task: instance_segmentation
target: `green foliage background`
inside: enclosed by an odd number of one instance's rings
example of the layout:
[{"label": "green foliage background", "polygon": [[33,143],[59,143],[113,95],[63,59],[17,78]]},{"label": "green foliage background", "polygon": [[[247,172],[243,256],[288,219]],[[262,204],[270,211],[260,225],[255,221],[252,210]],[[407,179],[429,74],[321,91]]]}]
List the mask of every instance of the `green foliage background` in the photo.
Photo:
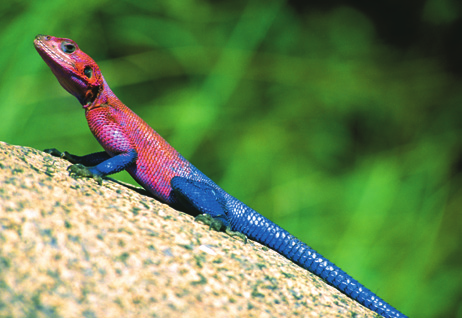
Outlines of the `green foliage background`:
[{"label": "green foliage background", "polygon": [[[244,0],[232,1],[191,0],[147,1],[10,1],[0,3],[0,97],[0,140],[41,149],[53,147],[78,154],[100,151],[100,147],[88,130],[80,104],[63,90],[33,47],[34,36],[39,33],[71,38],[98,63],[113,91],[187,158],[226,190],[302,239],[410,317],[462,317],[461,237],[462,177],[462,98],[461,67],[457,62],[462,52],[460,32],[462,12],[457,0],[432,0],[407,2],[371,1],[331,1],[300,5],[296,2]],[[130,182],[128,173],[115,176]]]}]

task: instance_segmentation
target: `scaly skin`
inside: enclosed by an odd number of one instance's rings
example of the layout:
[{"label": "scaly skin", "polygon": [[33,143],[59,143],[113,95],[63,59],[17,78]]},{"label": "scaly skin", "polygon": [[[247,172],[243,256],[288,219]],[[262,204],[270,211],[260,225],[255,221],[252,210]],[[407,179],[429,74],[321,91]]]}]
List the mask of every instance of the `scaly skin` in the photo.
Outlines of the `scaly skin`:
[{"label": "scaly skin", "polygon": [[371,292],[331,262],[286,231],[227,193],[184,158],[145,122],[119,100],[109,88],[96,63],[77,46],[73,40],[42,35],[37,35],[34,42],[36,49],[55,75],[62,86],[79,100],[83,107],[90,129],[105,151],[84,156],[77,156],[51,149],[46,152],[63,157],[74,163],[69,169],[71,173],[86,177],[95,177],[100,183],[102,177],[126,169],[136,181],[157,198],[175,208],[195,214],[203,214],[202,219],[218,230],[225,228],[228,233],[257,241],[273,249],[299,265],[320,277],[333,286],[361,304],[385,317],[405,317],[404,315]]}]

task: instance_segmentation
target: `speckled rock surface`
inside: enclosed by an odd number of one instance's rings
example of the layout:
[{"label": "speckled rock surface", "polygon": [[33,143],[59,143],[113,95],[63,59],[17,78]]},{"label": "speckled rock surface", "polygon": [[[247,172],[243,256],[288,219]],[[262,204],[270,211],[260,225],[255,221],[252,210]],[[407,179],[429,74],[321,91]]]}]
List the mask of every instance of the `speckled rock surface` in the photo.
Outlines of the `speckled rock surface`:
[{"label": "speckled rock surface", "polygon": [[320,279],[274,252],[255,242],[244,243],[221,233],[211,231],[188,215],[174,210],[139,191],[107,179],[100,186],[93,179],[73,179],[66,170],[70,163],[32,148],[15,146],[0,142],[0,317],[291,317],[376,317],[373,313],[327,285]]}]

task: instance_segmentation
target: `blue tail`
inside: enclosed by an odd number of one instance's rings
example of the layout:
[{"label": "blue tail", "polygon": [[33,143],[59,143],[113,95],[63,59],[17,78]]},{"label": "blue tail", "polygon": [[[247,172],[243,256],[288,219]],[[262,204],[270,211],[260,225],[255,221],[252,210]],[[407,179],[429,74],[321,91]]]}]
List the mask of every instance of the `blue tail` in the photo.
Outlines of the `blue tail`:
[{"label": "blue tail", "polygon": [[244,205],[242,213],[239,208],[236,213],[232,213],[238,217],[231,221],[231,228],[246,235],[251,239],[259,242],[269,247],[288,258],[290,260],[321,278],[334,287],[366,307],[387,318],[402,318],[406,316],[395,309],[334,264],[288,232],[250,208]]},{"label": "blue tail", "polygon": [[256,241],[278,252],[297,264],[323,279],[328,283],[364,306],[387,318],[404,318],[405,316],[355,280],[338,267],[301,241],[280,227],[227,193],[203,175],[197,172],[195,178],[174,177],[171,182],[173,190],[178,200],[199,213],[205,213],[220,223],[218,229],[223,226],[233,231],[239,232]]}]

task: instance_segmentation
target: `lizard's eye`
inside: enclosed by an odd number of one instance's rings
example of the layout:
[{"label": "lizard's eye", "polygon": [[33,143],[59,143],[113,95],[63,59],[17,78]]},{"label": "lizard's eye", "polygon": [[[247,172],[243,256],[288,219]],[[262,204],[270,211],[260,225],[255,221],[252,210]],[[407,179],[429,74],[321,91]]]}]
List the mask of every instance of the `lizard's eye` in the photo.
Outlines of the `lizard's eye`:
[{"label": "lizard's eye", "polygon": [[86,77],[90,79],[92,77],[93,73],[93,71],[91,67],[90,66],[86,66],[84,70],[84,73]]},{"label": "lizard's eye", "polygon": [[68,54],[72,53],[76,50],[76,46],[72,43],[67,41],[65,41],[61,43],[61,49],[64,53],[68,53]]}]

